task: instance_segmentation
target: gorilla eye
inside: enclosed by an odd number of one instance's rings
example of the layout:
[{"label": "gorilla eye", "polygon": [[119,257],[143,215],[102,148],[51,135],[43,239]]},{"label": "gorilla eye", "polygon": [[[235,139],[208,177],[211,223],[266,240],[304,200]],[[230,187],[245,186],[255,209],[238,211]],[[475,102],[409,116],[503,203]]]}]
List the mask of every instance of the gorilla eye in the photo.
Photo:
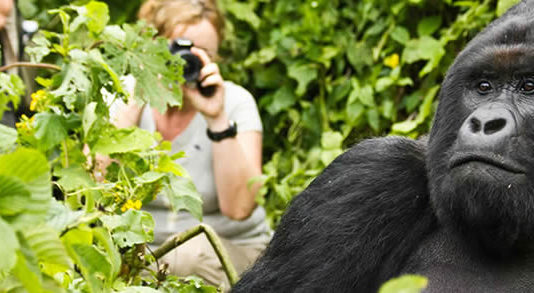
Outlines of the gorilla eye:
[{"label": "gorilla eye", "polygon": [[521,86],[521,91],[525,92],[526,93],[530,94],[534,93],[534,80],[525,80]]},{"label": "gorilla eye", "polygon": [[491,84],[487,81],[482,81],[478,84],[477,89],[480,94],[485,94],[489,93],[492,89],[492,88]]}]

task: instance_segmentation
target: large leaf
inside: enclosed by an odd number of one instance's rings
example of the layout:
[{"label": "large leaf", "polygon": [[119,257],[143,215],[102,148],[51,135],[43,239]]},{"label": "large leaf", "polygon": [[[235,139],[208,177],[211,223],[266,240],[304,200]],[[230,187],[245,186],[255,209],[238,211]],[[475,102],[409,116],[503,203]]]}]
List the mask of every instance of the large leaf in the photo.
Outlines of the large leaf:
[{"label": "large leaf", "polygon": [[65,271],[69,268],[70,262],[66,251],[62,243],[59,238],[58,232],[50,227],[45,225],[37,225],[31,229],[25,230],[23,234],[28,244],[36,256],[39,262],[48,266],[54,265],[55,269],[54,272]]},{"label": "large leaf", "polygon": [[156,142],[154,135],[147,131],[139,128],[133,128],[113,129],[104,136],[100,137],[91,150],[93,153],[97,153],[105,155],[116,153],[122,153],[147,149],[154,145]]},{"label": "large leaf", "polygon": [[34,225],[35,223],[43,221],[46,217],[48,208],[51,201],[51,189],[49,167],[45,157],[40,152],[30,149],[21,148],[12,153],[0,156],[0,176],[14,177],[19,180],[11,180],[11,182],[16,181],[21,182],[25,184],[25,188],[29,191],[31,195],[24,207],[24,212],[5,218],[17,228],[20,228],[27,225]]},{"label": "large leaf", "polygon": [[31,193],[26,187],[23,181],[13,176],[0,175],[0,215],[5,216],[12,216],[17,214],[25,210],[26,206],[31,199]]}]

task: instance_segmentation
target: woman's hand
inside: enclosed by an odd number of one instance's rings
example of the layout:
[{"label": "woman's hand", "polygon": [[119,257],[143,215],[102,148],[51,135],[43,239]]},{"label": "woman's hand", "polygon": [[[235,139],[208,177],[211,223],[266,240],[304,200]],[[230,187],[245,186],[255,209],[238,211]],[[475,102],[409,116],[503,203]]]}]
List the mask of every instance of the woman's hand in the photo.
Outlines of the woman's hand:
[{"label": "woman's hand", "polygon": [[204,116],[208,124],[208,127],[213,131],[223,130],[228,128],[229,123],[225,113],[224,112],[224,82],[217,64],[211,61],[211,60],[206,52],[200,48],[192,47],[190,51],[198,57],[204,65],[200,72],[199,79],[201,87],[209,87],[211,86],[215,88],[213,95],[209,97],[206,97],[202,95],[197,87],[191,87],[186,85],[182,88],[185,96],[194,108]]}]

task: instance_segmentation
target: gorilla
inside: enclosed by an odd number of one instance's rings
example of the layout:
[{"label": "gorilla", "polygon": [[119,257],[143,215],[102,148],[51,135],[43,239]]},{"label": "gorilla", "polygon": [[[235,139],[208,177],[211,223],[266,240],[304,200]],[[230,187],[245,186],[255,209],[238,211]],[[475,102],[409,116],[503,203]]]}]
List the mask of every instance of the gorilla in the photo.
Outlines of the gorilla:
[{"label": "gorilla", "polygon": [[414,140],[398,137],[375,138],[363,141],[334,160],[290,205],[264,254],[233,288],[234,292],[376,292],[381,284],[394,277],[405,274],[419,274],[428,278],[428,287],[425,292],[534,292],[534,0],[523,0],[477,35],[457,57],[446,76],[439,95],[440,101],[428,140]]}]

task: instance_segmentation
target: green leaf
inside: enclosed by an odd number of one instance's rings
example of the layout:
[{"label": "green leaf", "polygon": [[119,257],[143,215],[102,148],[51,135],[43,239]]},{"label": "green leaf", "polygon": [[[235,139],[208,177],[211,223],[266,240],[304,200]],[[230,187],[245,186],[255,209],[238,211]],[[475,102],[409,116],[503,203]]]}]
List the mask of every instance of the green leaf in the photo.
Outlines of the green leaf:
[{"label": "green leaf", "polygon": [[63,245],[59,238],[58,232],[50,227],[45,225],[36,225],[36,226],[26,230],[23,233],[26,240],[40,263],[44,263],[49,266],[51,265],[55,265],[55,270],[64,272],[70,267],[70,261]]},{"label": "green leaf", "polygon": [[280,112],[289,108],[295,104],[297,100],[297,96],[294,93],[290,86],[286,85],[276,91],[273,96],[269,99],[267,98],[262,102],[267,104],[266,109],[271,115],[275,115]]},{"label": "green leaf", "polygon": [[342,145],[343,139],[343,137],[340,132],[329,131],[327,132],[323,132],[321,139],[321,146],[325,149],[340,149]]},{"label": "green leaf", "polygon": [[95,121],[96,121],[98,117],[96,113],[95,112],[97,106],[97,102],[92,102],[87,105],[86,106],[83,115],[82,124],[85,138],[88,134]]},{"label": "green leaf", "polygon": [[[129,286],[131,287],[127,287],[119,291],[119,293],[159,293],[161,292],[157,290],[149,287],[133,286]],[[194,292],[196,291],[192,291],[190,292]],[[197,289],[199,288],[194,288]]]},{"label": "green leaf", "polygon": [[65,118],[60,115],[46,112],[35,114],[35,127],[36,129],[35,136],[39,141],[41,146],[45,151],[55,146],[64,140],[67,136],[67,131],[65,126],[66,122]]},{"label": "green leaf", "polygon": [[17,131],[14,129],[4,125],[0,124],[0,152],[7,150],[13,147],[16,142],[17,138]]},{"label": "green leaf", "polygon": [[4,111],[9,110],[8,103],[12,103],[13,107],[16,109],[20,101],[20,96],[24,94],[25,85],[24,84],[20,77],[15,74],[7,74],[0,71],[0,119],[2,118]]},{"label": "green leaf", "polygon": [[171,205],[172,210],[175,212],[182,210],[186,210],[190,212],[193,216],[199,220],[203,219],[202,218],[202,200],[201,196],[198,192],[193,182],[189,179],[173,175],[169,177],[169,184],[164,189],[164,193],[167,197]]},{"label": "green leaf", "polygon": [[20,228],[33,225],[44,220],[51,201],[51,189],[49,167],[46,158],[39,152],[35,150],[21,148],[12,153],[0,156],[0,176],[9,177],[14,177],[25,184],[25,188],[30,192],[31,196],[24,207],[25,211],[9,217],[8,220],[15,228]]},{"label": "green leaf", "polygon": [[[121,267],[121,256],[117,248],[113,242],[111,235],[106,229],[102,228],[94,228],[93,233],[94,237],[99,241],[99,243],[107,254],[107,258],[110,262],[111,268],[111,275],[114,279],[118,274]],[[112,281],[113,280],[108,280],[108,283]]]},{"label": "green leaf", "polygon": [[18,250],[19,244],[15,232],[10,225],[7,224],[0,216],[0,237],[2,240],[2,249],[0,249],[0,259],[3,261],[0,261],[0,279],[16,265],[17,259],[16,251]]},{"label": "green leaf", "polygon": [[441,16],[437,15],[439,16],[424,17],[418,24],[417,29],[418,34],[420,37],[430,35],[434,33],[441,26],[441,22],[442,22]]},{"label": "green leaf", "polygon": [[357,70],[361,70],[365,66],[371,66],[373,63],[372,54],[372,50],[367,43],[360,42],[358,43],[352,43],[347,50],[347,57],[351,65]]},{"label": "green leaf", "polygon": [[395,133],[405,134],[409,133],[415,129],[418,125],[418,124],[416,121],[412,120],[408,120],[400,122],[399,122],[392,125],[392,131]]},{"label": "green leaf", "polygon": [[77,189],[94,187],[95,183],[88,173],[82,166],[78,165],[72,165],[66,168],[55,170],[54,175],[60,178],[57,182],[63,189],[64,191],[69,192]]},{"label": "green leaf", "polygon": [[404,45],[410,40],[410,36],[409,31],[405,28],[401,26],[396,26],[398,27],[395,27],[390,35],[392,39],[403,45]]},{"label": "green leaf", "polygon": [[0,215],[5,216],[11,216],[15,215],[24,211],[28,203],[31,199],[31,193],[26,187],[23,181],[13,176],[0,175]]},{"label": "green leaf", "polygon": [[103,292],[103,280],[107,280],[111,279],[111,265],[109,260],[102,252],[92,245],[82,244],[72,244],[70,246],[73,254],[71,256],[80,269],[84,277],[88,282],[88,284],[92,290],[92,292]]},{"label": "green leaf", "polygon": [[109,13],[108,6],[103,2],[95,1],[91,1],[84,6],[71,6],[80,14],[73,21],[70,27],[72,31],[76,31],[80,25],[85,24],[88,29],[92,34],[97,35],[103,31],[105,27],[109,20]]},{"label": "green leaf", "polygon": [[379,132],[380,130],[380,118],[377,109],[370,109],[366,112],[367,116],[367,119],[368,123],[375,132]]},{"label": "green leaf", "polygon": [[36,63],[41,62],[43,58],[50,54],[50,48],[51,44],[47,39],[42,33],[36,33],[33,37],[30,46],[26,47],[25,51],[30,57],[31,62]]},{"label": "green leaf", "polygon": [[148,149],[156,143],[154,136],[150,132],[136,127],[131,128],[113,129],[104,135],[101,136],[91,149],[92,153],[98,153],[104,155],[109,155],[115,153],[123,153]]},{"label": "green leaf", "polygon": [[317,78],[318,74],[318,68],[310,64],[295,63],[290,65],[288,69],[288,75],[298,82],[298,86],[296,90],[296,94],[301,97],[306,91],[306,89],[309,83]]},{"label": "green leaf", "polygon": [[360,102],[356,101],[356,102],[348,104],[346,108],[347,115],[349,123],[353,125],[361,118],[365,111],[365,108]]},{"label": "green leaf", "polygon": [[498,0],[497,5],[496,13],[499,17],[504,14],[507,10],[516,4],[520,2],[520,0]]},{"label": "green leaf", "polygon": [[36,265],[33,261],[32,257],[29,253],[24,253],[20,251],[17,251],[16,256],[17,260],[16,264],[11,273],[13,276],[17,277],[18,281],[22,284],[27,292],[34,293],[42,293],[42,281],[40,273]]},{"label": "green leaf", "polygon": [[431,37],[427,36],[424,36],[419,39],[413,39],[407,42],[406,46],[403,52],[402,59],[405,62],[410,64],[420,60],[432,60],[439,59],[445,54],[445,50],[439,41]]},{"label": "green leaf", "polygon": [[392,279],[381,286],[378,293],[417,293],[422,292],[422,290],[426,288],[428,284],[427,278],[421,276],[415,275],[407,275]]},{"label": "green leaf", "polygon": [[152,183],[157,181],[166,176],[167,174],[159,172],[157,172],[149,171],[138,177],[137,177],[134,179],[137,184],[143,184]]},{"label": "green leaf", "polygon": [[251,25],[254,29],[258,29],[260,25],[260,19],[254,11],[254,2],[237,2],[234,1],[226,3],[225,8],[228,12],[235,16],[238,19],[246,22]]},{"label": "green leaf", "polygon": [[272,61],[276,56],[276,49],[273,47],[266,47],[256,52],[254,52],[244,61],[244,65],[248,67],[255,65],[264,64],[265,64]]},{"label": "green leaf", "polygon": [[123,215],[104,216],[100,218],[105,227],[111,231],[113,238],[119,247],[129,247],[135,244],[145,243],[153,241],[153,237],[154,221],[151,215],[147,212],[134,210],[127,210]]}]

